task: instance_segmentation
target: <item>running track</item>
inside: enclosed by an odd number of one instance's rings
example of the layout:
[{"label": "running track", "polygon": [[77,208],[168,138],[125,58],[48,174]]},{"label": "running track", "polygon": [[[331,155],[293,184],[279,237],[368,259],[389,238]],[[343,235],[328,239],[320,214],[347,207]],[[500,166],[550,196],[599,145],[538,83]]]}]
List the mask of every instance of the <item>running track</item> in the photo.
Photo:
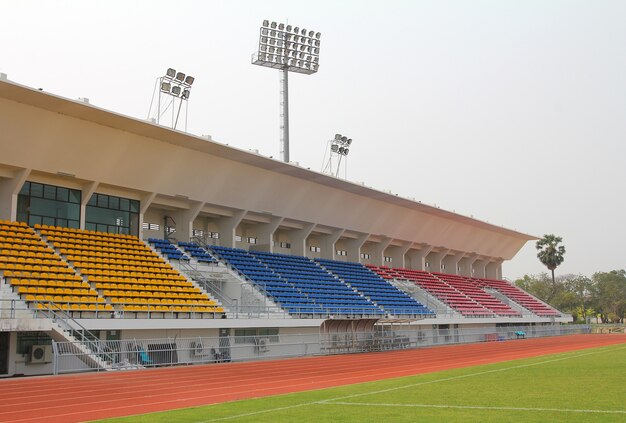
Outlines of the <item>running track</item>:
[{"label": "running track", "polygon": [[573,335],[569,336],[437,347],[389,352],[313,357],[256,362],[230,363],[156,369],[25,378],[0,380],[0,422],[60,422],[67,423],[181,408],[263,396],[302,391],[471,366],[603,346],[626,343],[626,335]]}]

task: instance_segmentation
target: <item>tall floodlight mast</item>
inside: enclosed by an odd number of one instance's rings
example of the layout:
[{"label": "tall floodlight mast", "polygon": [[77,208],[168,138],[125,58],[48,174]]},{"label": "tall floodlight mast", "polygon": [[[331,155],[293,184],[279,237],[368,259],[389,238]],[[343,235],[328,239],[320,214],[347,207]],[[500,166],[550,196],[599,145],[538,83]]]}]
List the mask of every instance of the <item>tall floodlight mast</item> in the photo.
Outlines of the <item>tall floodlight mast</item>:
[{"label": "tall floodlight mast", "polygon": [[264,20],[260,29],[258,51],[252,55],[252,64],[281,70],[281,128],[280,151],[283,161],[289,162],[289,122],[288,99],[288,72],[293,72],[310,75],[317,72],[319,67],[319,57],[321,33],[312,31],[306,29]]}]

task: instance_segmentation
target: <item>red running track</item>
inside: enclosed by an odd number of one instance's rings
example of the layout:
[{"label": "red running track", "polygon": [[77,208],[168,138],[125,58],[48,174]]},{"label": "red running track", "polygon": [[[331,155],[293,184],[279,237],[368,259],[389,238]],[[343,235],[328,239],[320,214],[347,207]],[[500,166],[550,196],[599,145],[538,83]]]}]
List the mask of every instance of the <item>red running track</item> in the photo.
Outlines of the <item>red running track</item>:
[{"label": "red running track", "polygon": [[436,347],[388,352],[312,357],[256,362],[230,363],[154,369],[10,379],[0,380],[0,422],[59,422],[68,423],[182,408],[271,395],[303,391],[438,371],[603,346],[626,343],[626,335],[573,335],[559,337]]}]

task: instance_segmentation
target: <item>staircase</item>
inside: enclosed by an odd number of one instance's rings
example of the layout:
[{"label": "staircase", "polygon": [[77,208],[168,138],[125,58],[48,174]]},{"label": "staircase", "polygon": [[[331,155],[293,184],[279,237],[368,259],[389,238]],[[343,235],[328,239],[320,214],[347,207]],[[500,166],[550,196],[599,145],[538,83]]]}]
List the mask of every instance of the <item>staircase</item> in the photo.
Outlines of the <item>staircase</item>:
[{"label": "staircase", "polygon": [[497,290],[483,287],[482,289],[486,292],[493,296],[516,311],[522,314],[522,316],[531,316],[535,315],[532,312],[505,295],[498,291]]},{"label": "staircase", "polygon": [[98,338],[64,311],[47,309],[49,310],[37,310],[52,321],[52,331],[50,335],[53,340],[53,348],[55,356],[54,374],[58,374],[58,360],[61,355],[69,355],[79,358],[89,369],[98,370],[112,370],[111,364],[114,360],[113,356],[99,349],[101,343],[97,342]]},{"label": "staircase", "polygon": [[[96,348],[97,342],[92,342],[98,338],[67,313],[60,310],[29,308],[28,304],[0,277],[0,319],[3,323],[12,325],[14,321],[25,322],[29,320],[35,321],[46,318],[51,330],[49,334],[53,341],[53,347],[55,358],[55,375],[57,370],[56,363],[60,355],[71,354],[83,362],[87,369],[100,370],[111,370],[111,357]],[[59,350],[58,345],[66,345],[65,349]]]},{"label": "staircase", "polygon": [[[289,314],[281,308],[257,288],[248,281],[241,277],[213,254],[211,255],[219,261],[217,266],[199,262],[191,256],[190,261],[169,261],[171,265],[193,282],[208,295],[218,301],[225,310],[227,318],[292,318]],[[210,253],[209,246],[200,238],[193,238],[190,242],[194,242]],[[159,251],[150,246],[153,250],[163,257]],[[168,261],[166,256],[164,260]]]},{"label": "staircase", "polygon": [[387,281],[391,283],[391,284],[435,312],[438,317],[443,317],[440,315],[445,315],[457,317],[461,315],[456,311],[420,287],[415,282],[399,279],[392,279]]}]

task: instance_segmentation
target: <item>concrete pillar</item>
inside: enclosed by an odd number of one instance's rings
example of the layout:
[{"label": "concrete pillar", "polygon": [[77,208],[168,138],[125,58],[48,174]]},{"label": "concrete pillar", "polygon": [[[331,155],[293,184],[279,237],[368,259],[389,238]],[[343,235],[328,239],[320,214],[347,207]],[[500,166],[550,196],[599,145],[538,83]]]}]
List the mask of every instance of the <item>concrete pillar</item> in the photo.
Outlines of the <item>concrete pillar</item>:
[{"label": "concrete pillar", "polygon": [[414,270],[426,270],[426,258],[431,251],[434,247],[426,244],[422,244],[419,250],[411,249],[407,250],[406,256],[410,259],[411,269]]},{"label": "concrete pillar", "polygon": [[373,265],[380,266],[384,265],[384,255],[385,251],[393,239],[386,237],[381,240],[381,242],[375,243],[371,251],[371,262]]},{"label": "concrete pillar", "polygon": [[85,229],[86,213],[86,208],[87,204],[99,186],[99,182],[93,181],[82,186],[81,191],[80,219],[80,229]]},{"label": "concrete pillar", "polygon": [[156,192],[150,192],[152,193],[147,193],[143,195],[140,199],[139,227],[139,238],[143,240],[143,230],[144,216],[156,196]]},{"label": "concrete pillar", "polygon": [[485,269],[485,273],[487,278],[496,279],[502,279],[502,270],[501,264],[502,266],[503,259],[498,258],[491,261],[486,265]]},{"label": "concrete pillar", "polygon": [[456,275],[460,274],[459,263],[463,258],[467,254],[463,252],[457,252],[453,254],[450,254],[444,258],[443,263],[446,268],[445,273]]},{"label": "concrete pillar", "polygon": [[341,236],[345,230],[343,229],[335,229],[329,234],[325,234],[320,236],[321,240],[321,258],[326,259],[332,260],[336,260],[336,243]]},{"label": "concrete pillar", "polygon": [[274,234],[284,219],[283,217],[272,217],[268,223],[261,223],[256,226],[258,227],[257,234],[257,244],[251,246],[250,249],[257,251],[260,251],[274,253]]},{"label": "concrete pillar", "polygon": [[383,255],[391,256],[392,262],[390,263],[384,263],[382,264],[390,267],[401,268],[406,268],[406,262],[405,255],[413,245],[413,242],[404,242],[398,246],[392,245],[387,247],[386,251]]},{"label": "concrete pillar", "polygon": [[347,254],[347,261],[352,262],[356,262],[361,263],[360,251],[361,253],[361,248],[365,242],[368,238],[370,234],[364,233],[357,236],[357,238],[351,239],[345,239],[345,242]]},{"label": "concrete pillar", "polygon": [[291,250],[292,254],[305,257],[307,256],[307,244],[306,242],[308,237],[313,230],[316,225],[317,224],[311,223],[304,225],[302,229],[295,229],[288,232],[289,237],[291,245]]},{"label": "concrete pillar", "polygon": [[473,276],[477,278],[485,278],[486,276],[486,267],[489,261],[489,258],[487,258],[481,257],[475,261],[472,267],[473,269]]},{"label": "concrete pillar", "polygon": [[479,258],[478,254],[473,253],[468,255],[467,255],[461,259],[458,265],[461,268],[458,274],[463,276],[470,277],[472,276],[472,268],[475,261]]},{"label": "concrete pillar", "polygon": [[427,260],[430,264],[430,271],[437,272],[445,272],[441,267],[444,259],[450,251],[449,249],[444,249],[441,251],[436,253],[432,252],[428,257]]},{"label": "concrete pillar", "polygon": [[235,241],[235,233],[236,229],[248,211],[243,210],[239,210],[234,212],[232,216],[219,218],[215,222],[218,229],[219,235],[219,245],[225,247],[234,248],[236,244]]},{"label": "concrete pillar", "polygon": [[0,179],[0,219],[14,221],[17,219],[17,199],[19,192],[29,176],[31,172],[31,169],[20,169],[14,172],[12,178],[4,178]]},{"label": "concrete pillar", "polygon": [[181,209],[176,211],[171,214],[176,224],[176,229],[175,238],[179,241],[189,242],[193,233],[193,222],[204,206],[206,202],[191,201],[189,209]]}]

